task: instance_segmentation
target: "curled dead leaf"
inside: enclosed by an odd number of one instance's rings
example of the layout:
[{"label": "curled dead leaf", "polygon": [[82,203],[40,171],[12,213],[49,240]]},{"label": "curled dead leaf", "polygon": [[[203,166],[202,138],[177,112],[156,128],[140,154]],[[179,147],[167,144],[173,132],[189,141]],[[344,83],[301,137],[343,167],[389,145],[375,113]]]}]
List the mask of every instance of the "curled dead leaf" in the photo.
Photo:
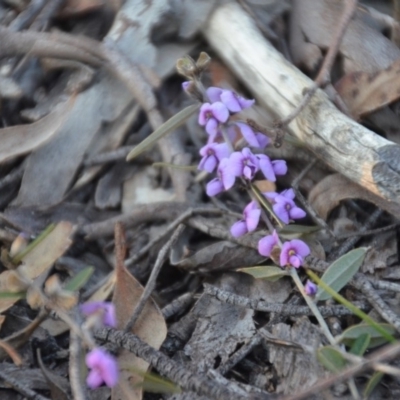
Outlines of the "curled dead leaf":
[{"label": "curled dead leaf", "polygon": [[338,206],[341,201],[347,199],[359,199],[367,201],[374,204],[379,207],[394,215],[400,215],[400,205],[397,203],[387,201],[380,197],[379,197],[353,182],[349,180],[341,174],[333,174],[328,176],[315,185],[309,194],[308,201],[321,218],[326,220],[333,209]]},{"label": "curled dead leaf", "polygon": [[335,85],[336,89],[348,107],[351,113],[355,119],[359,119],[363,115],[368,114],[391,103],[400,97],[400,60],[397,60],[387,68],[375,73],[370,73],[358,71],[346,75]]}]

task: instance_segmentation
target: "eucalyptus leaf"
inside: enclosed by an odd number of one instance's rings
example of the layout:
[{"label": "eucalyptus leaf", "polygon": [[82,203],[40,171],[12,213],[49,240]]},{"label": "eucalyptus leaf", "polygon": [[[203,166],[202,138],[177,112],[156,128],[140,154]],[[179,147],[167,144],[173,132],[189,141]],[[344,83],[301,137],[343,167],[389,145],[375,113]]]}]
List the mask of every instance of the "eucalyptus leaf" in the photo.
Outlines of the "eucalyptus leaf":
[{"label": "eucalyptus leaf", "polygon": [[362,356],[368,348],[370,344],[371,340],[371,336],[367,333],[363,333],[356,339],[352,345],[350,350],[348,351],[351,353],[360,356]]},{"label": "eucalyptus leaf", "polygon": [[317,352],[317,358],[320,363],[327,369],[332,372],[336,373],[340,371],[346,367],[347,361],[343,356],[340,351],[331,346],[326,346],[321,348]]},{"label": "eucalyptus leaf", "polygon": [[94,267],[89,267],[85,268],[68,281],[64,287],[65,290],[71,291],[73,292],[78,290],[85,285],[90,278],[94,271]]},{"label": "eucalyptus leaf", "polygon": [[383,377],[384,375],[384,373],[377,371],[372,375],[372,376],[368,382],[364,391],[363,396],[364,399],[368,399],[372,393]]},{"label": "eucalyptus leaf", "polygon": [[153,145],[160,139],[180,126],[200,108],[201,104],[194,104],[187,107],[176,114],[168,120],[158,128],[149,136],[145,139],[139,144],[129,153],[127,157],[127,161],[130,161],[146,150]]},{"label": "eucalyptus leaf", "polygon": [[[337,341],[345,344],[351,347],[357,339],[363,335],[367,335],[371,338],[368,347],[369,348],[373,348],[381,345],[388,342],[387,338],[386,338],[377,330],[372,325],[366,324],[357,324],[359,325],[354,325],[345,330],[338,338],[337,336]],[[385,330],[388,334],[392,335],[396,333],[396,329],[392,325],[384,323],[376,323],[376,325]]]},{"label": "eucalyptus leaf", "polygon": [[[351,251],[341,257],[330,265],[321,278],[321,280],[336,292],[339,292],[353,277],[358,271],[364,260],[367,250],[366,248],[359,248]],[[315,298],[316,301],[329,300],[332,296],[322,288],[320,286]]]},{"label": "eucalyptus leaf", "polygon": [[251,275],[257,279],[265,279],[273,282],[279,280],[281,277],[289,275],[287,271],[281,268],[273,266],[257,266],[253,267],[240,268],[237,271],[246,273]]}]

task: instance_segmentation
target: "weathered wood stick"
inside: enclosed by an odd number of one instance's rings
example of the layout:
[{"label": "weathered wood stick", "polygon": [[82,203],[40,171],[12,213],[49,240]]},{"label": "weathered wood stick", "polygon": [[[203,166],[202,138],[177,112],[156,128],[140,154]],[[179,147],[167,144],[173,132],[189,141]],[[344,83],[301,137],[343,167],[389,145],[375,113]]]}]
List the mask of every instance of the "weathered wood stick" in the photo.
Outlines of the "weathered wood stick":
[{"label": "weathered wood stick", "polygon": [[[381,137],[342,114],[329,100],[327,96],[322,90],[318,90],[308,105],[289,125],[290,132],[299,139],[318,157],[335,170],[392,204],[392,213],[400,217],[400,175],[400,146]],[[261,34],[252,20],[237,3],[229,3],[218,8],[212,15],[203,32],[206,38],[221,57],[246,84],[260,104],[270,110],[280,119],[284,118],[292,112],[301,102],[304,90],[311,87],[313,82],[282,56]]]}]

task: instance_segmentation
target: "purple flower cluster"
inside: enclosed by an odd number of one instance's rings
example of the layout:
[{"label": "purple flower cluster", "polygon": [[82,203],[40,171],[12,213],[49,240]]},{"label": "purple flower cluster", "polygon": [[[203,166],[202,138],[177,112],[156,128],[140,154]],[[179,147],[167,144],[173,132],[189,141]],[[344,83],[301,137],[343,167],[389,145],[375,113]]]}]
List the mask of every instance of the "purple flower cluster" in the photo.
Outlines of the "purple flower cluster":
[{"label": "purple flower cluster", "polygon": [[[95,389],[104,383],[111,388],[117,384],[119,374],[117,361],[114,357],[101,348],[95,348],[86,354],[86,364],[90,371],[87,377],[86,382],[91,389]],[[117,323],[114,304],[107,302],[90,302],[80,306],[81,313],[88,317],[96,318],[98,324],[105,326],[116,327]]]},{"label": "purple flower cluster", "polygon": [[[212,173],[216,170],[216,177],[207,183],[206,194],[211,197],[233,188],[237,177],[247,181],[253,180],[258,173],[262,174],[268,181],[275,182],[277,176],[286,175],[287,167],[285,160],[272,160],[265,154],[254,154],[251,148],[264,149],[269,143],[269,138],[260,132],[256,132],[247,124],[241,121],[229,121],[232,115],[250,107],[254,104],[254,100],[246,99],[229,90],[225,90],[215,87],[211,87],[206,90],[208,101],[201,106],[198,119],[199,124],[204,127],[208,137],[207,144],[200,149],[201,160],[197,169]],[[303,263],[304,259],[310,252],[308,246],[300,240],[292,240],[282,244],[275,230],[271,235],[266,236],[259,241],[259,253],[267,257],[271,255],[272,249],[276,246],[281,247],[280,258],[280,265],[284,267],[290,265],[298,269]],[[288,224],[294,220],[304,218],[307,214],[294,203],[295,192],[291,189],[279,193],[271,192],[263,193],[266,199],[271,202],[274,213],[283,223]],[[261,217],[262,211],[257,201],[252,201],[245,208],[243,212],[243,218],[231,227],[232,236],[239,237],[257,229]],[[236,131],[240,133],[249,146],[235,152],[233,140],[236,136]],[[224,138],[232,143],[225,143]]]}]

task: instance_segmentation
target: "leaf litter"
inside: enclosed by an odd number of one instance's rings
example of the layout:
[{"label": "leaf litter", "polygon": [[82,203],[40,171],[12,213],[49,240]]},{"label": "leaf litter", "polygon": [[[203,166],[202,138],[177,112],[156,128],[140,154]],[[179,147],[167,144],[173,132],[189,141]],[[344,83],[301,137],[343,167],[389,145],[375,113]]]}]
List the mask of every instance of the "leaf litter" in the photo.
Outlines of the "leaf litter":
[{"label": "leaf litter", "polygon": [[[230,47],[237,40],[234,36],[221,46],[209,38],[211,19],[223,2],[171,2],[70,0],[63,2],[8,1],[0,3],[0,217],[1,264],[0,277],[0,396],[40,396],[53,399],[76,398],[81,389],[87,398],[152,399],[155,391],[170,399],[221,398],[324,398],[321,390],[306,394],[319,384],[341,398],[354,398],[354,392],[396,398],[396,383],[372,368],[361,375],[347,375],[343,385],[326,382],[332,371],[339,373],[349,365],[336,346],[330,348],[315,319],[298,313],[296,308],[308,304],[272,252],[270,260],[258,253],[258,241],[270,228],[235,239],[229,230],[248,202],[245,184],[210,201],[205,196],[206,175],[189,167],[199,164],[199,150],[208,139],[196,120],[200,103],[189,100],[182,90],[183,78],[175,72],[176,61],[189,53],[195,61],[204,50],[212,56],[208,69],[202,72],[206,86],[222,87],[263,104],[250,79],[237,73],[235,63],[252,72],[253,57],[231,61]],[[330,156],[331,142],[315,151],[312,136],[303,141],[285,134],[281,148],[268,147],[264,152],[273,159],[287,159],[289,173],[273,182],[257,177],[257,194],[295,187],[302,194],[307,215],[299,224],[277,229],[286,240],[305,239],[312,249],[306,266],[319,272],[322,280],[351,302],[367,303],[372,317],[392,335],[399,334],[400,318],[396,304],[399,290],[398,219],[400,212],[398,199],[367,182],[391,182],[397,194],[399,97],[398,68],[400,53],[395,41],[399,30],[398,15],[390,9],[390,2],[360,2],[340,41],[335,35],[345,10],[341,2],[300,0],[259,2],[248,0],[228,5],[228,15],[249,18],[254,29],[292,64],[314,79],[330,46],[336,39],[338,51],[324,89],[334,105],[353,120],[390,141],[378,148],[378,141],[361,143],[352,130],[336,132],[342,142],[338,153],[369,151],[362,166],[352,164],[351,156],[345,160],[349,175],[344,176]],[[74,334],[87,324],[77,317],[81,303],[113,301],[120,335],[132,334],[154,348],[152,361],[130,349],[99,342],[118,362],[119,380],[114,388],[103,387],[87,392],[83,356],[95,346],[84,333],[73,339]],[[333,335],[347,349],[368,334],[372,357],[387,341],[366,322],[339,314],[328,321]],[[249,121],[273,142],[279,129],[275,111],[258,105],[256,109],[246,110],[233,122]],[[149,284],[155,286],[131,331],[123,333]],[[167,380],[160,356],[168,356],[167,371],[177,363],[191,376],[175,375],[176,381]],[[321,287],[313,301],[317,308],[338,306]],[[255,311],[258,301],[280,310],[285,305],[285,313]],[[162,254],[164,261],[154,283],[149,277]],[[116,222],[125,226],[126,236],[112,237]],[[181,224],[185,226],[171,248],[165,246]],[[255,36],[245,23],[238,30],[248,35],[250,45]],[[236,132],[233,144],[242,150],[245,138]],[[74,339],[83,347],[75,361],[73,355]],[[203,293],[203,284],[212,285],[216,294]],[[217,28],[221,30],[236,22],[234,16]],[[307,165],[316,157],[319,161],[307,173]],[[300,279],[305,283],[306,276],[300,268]],[[305,108],[306,119],[314,116]]]}]

